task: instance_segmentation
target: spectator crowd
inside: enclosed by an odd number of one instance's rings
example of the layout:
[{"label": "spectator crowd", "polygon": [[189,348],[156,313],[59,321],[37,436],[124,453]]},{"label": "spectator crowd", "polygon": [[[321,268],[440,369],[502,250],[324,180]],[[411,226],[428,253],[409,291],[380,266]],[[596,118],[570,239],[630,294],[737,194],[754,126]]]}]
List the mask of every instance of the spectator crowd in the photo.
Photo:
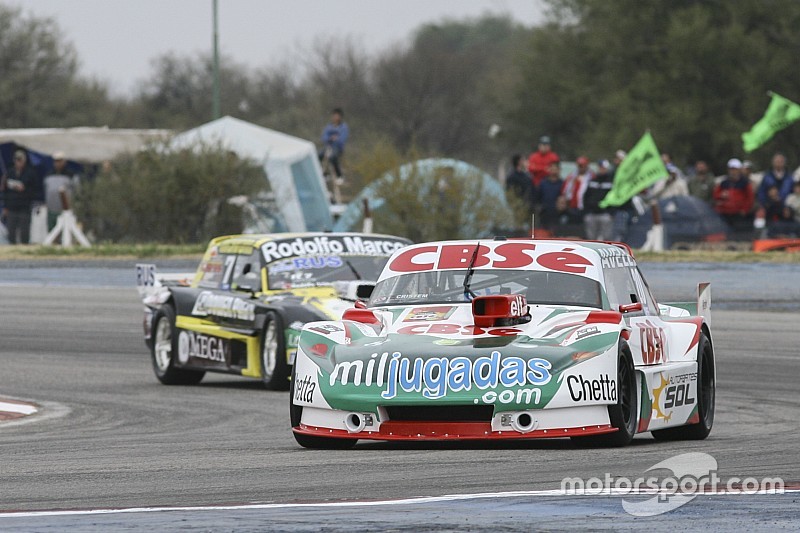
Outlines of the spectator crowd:
[{"label": "spectator crowd", "polygon": [[67,168],[68,163],[65,153],[58,151],[53,154],[52,163],[43,173],[33,165],[30,154],[26,150],[16,149],[13,155],[13,164],[6,168],[4,164],[0,171],[0,229],[10,244],[28,244],[31,238],[32,214],[45,209],[47,213],[47,232],[53,231],[59,216],[65,209],[69,209],[69,203],[79,176],[70,174]]},{"label": "spectator crowd", "polygon": [[539,235],[580,236],[592,240],[626,241],[631,218],[645,214],[648,205],[673,197],[694,197],[706,203],[729,227],[729,239],[740,240],[758,238],[800,238],[800,168],[794,175],[790,172],[785,155],[780,152],[773,155],[769,169],[758,173],[752,163],[733,157],[727,161],[725,174],[716,176],[706,161],[698,160],[684,173],[665,152],[662,156],[668,175],[620,206],[603,208],[599,205],[613,185],[616,170],[627,155],[624,150],[617,150],[611,159],[602,159],[593,163],[585,156],[576,157],[574,169],[562,176],[562,160],[552,148],[550,136],[542,136],[535,151],[525,160],[520,154],[512,157],[513,170],[506,177],[506,191],[516,205],[521,205],[528,216],[535,215],[535,228]]},{"label": "spectator crowd", "polygon": [[[550,136],[542,136],[535,151],[526,158],[519,154],[512,157],[512,168],[505,180],[507,193],[529,218],[535,214],[538,235],[579,236],[593,240],[627,241],[631,220],[646,213],[648,205],[673,197],[694,197],[708,205],[727,225],[731,239],[774,238],[800,238],[800,168],[792,175],[785,154],[774,153],[769,167],[762,172],[756,171],[751,162],[733,157],[727,161],[725,172],[717,177],[706,161],[698,160],[684,173],[665,152],[662,156],[668,175],[620,206],[604,208],[600,204],[613,186],[616,171],[626,156],[625,150],[617,150],[611,158],[592,162],[582,154],[572,163],[563,162],[552,148]],[[68,162],[63,152],[54,153],[48,168],[43,172],[41,162],[35,168],[27,151],[18,148],[13,155],[13,164],[0,168],[0,230],[6,229],[8,243],[30,243],[31,213],[47,208],[47,231],[53,230],[61,213],[69,206],[70,197],[78,183],[78,176],[68,171]],[[347,137],[347,126],[343,123],[341,110],[335,109],[323,136],[327,146],[336,146],[321,156],[331,158],[335,176],[341,177],[339,162]],[[564,176],[562,165],[569,169]]]}]

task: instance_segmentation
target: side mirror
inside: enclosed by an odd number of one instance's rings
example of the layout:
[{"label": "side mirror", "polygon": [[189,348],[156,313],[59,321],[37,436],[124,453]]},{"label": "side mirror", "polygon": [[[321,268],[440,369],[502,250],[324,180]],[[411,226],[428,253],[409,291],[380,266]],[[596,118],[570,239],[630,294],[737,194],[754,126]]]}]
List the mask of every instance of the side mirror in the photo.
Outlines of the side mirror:
[{"label": "side mirror", "polygon": [[374,285],[368,284],[359,284],[356,290],[356,297],[360,300],[366,300],[370,298],[374,289]]},{"label": "side mirror", "polygon": [[354,304],[354,307],[357,309],[366,309],[367,307],[366,303],[362,300],[356,300]]},{"label": "side mirror", "polygon": [[250,293],[251,297],[256,295],[257,288],[249,283],[250,282],[244,281],[246,282],[237,284],[232,287],[234,291],[241,292]]},{"label": "side mirror", "polygon": [[636,302],[629,304],[623,304],[619,306],[619,312],[623,314],[638,311],[642,311],[643,307],[641,302]]},{"label": "side mirror", "polygon": [[260,281],[256,275],[252,273],[248,273],[237,279],[232,286],[233,291],[248,292],[253,295],[260,290]]}]

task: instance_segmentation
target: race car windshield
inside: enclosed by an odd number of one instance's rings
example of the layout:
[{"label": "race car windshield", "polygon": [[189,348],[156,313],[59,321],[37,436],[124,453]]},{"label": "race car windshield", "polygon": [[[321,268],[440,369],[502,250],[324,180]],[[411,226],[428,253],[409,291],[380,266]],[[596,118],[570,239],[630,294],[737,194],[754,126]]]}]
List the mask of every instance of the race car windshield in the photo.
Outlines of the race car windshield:
[{"label": "race car windshield", "polygon": [[302,256],[278,260],[267,265],[269,290],[286,290],[300,288],[330,285],[337,281],[376,280],[388,259],[388,256],[328,255],[319,256]]},{"label": "race car windshield", "polygon": [[[578,306],[597,308],[602,308],[601,284],[591,279],[577,275],[555,272],[495,270],[475,270],[469,287],[476,296],[481,296],[505,294],[520,294],[525,296],[529,304]],[[470,301],[464,291],[464,280],[468,270],[445,270],[406,274],[386,279],[377,284],[368,304],[375,307],[414,304],[428,304]]]}]

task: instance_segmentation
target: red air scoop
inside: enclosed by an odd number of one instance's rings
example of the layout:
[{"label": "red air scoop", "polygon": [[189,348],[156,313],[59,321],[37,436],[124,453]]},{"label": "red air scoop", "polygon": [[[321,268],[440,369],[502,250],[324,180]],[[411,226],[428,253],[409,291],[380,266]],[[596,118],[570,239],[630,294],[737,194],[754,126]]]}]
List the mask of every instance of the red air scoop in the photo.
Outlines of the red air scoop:
[{"label": "red air scoop", "polygon": [[348,320],[361,323],[377,325],[381,323],[378,317],[374,314],[372,310],[355,308],[346,309],[343,315],[343,320]]},{"label": "red air scoop", "polygon": [[522,318],[528,316],[528,306],[524,295],[494,295],[477,297],[472,302],[472,311],[475,325],[486,327],[514,325],[520,322]]}]

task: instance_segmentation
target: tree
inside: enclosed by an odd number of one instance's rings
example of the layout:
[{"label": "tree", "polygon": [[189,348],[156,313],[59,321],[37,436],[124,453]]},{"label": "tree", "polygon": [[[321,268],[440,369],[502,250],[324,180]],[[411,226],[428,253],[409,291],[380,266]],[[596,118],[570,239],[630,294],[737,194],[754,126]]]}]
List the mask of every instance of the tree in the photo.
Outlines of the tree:
[{"label": "tree", "polygon": [[[800,47],[800,4],[792,0],[743,0],[735,2],[716,0],[655,0],[647,3],[633,0],[550,0],[551,14],[549,23],[534,31],[520,65],[522,76],[506,112],[516,138],[522,138],[533,123],[538,131],[552,134],[558,151],[570,158],[583,151],[594,157],[608,156],[614,149],[630,147],[645,130],[650,129],[662,150],[672,153],[678,161],[689,162],[699,158],[711,160],[721,169],[728,157],[742,156],[740,134],[759,118],[767,104],[766,91],[770,89],[799,97],[800,73],[793,67]],[[758,155],[765,164],[770,148],[797,143],[800,133],[795,131],[778,138]]]},{"label": "tree", "polygon": [[[180,130],[196,126],[212,119],[213,60],[209,55],[202,54],[186,56],[168,53],[152,60],[153,72],[147,81],[142,84],[136,99],[144,113],[141,120],[144,127],[170,128]],[[246,67],[235,62],[226,56],[220,60],[221,98],[221,115],[246,115],[248,111],[248,93],[250,89],[250,81]]]},{"label": "tree", "polygon": [[339,38],[319,39],[309,48],[302,50],[292,62],[261,69],[252,76],[250,98],[250,120],[268,127],[317,141],[324,126],[334,108],[343,108],[346,119],[357,138],[368,139],[371,134],[367,132],[371,108],[370,78],[371,64],[362,47],[357,46],[352,40]]},{"label": "tree", "polygon": [[415,145],[422,151],[455,157],[468,158],[474,162],[487,162],[487,156],[497,157],[488,140],[489,126],[500,119],[503,94],[497,90],[505,88],[505,80],[512,75],[513,50],[523,41],[527,31],[506,17],[487,16],[476,20],[444,22],[424,25],[417,31],[409,49],[397,48],[381,55],[374,64],[374,127],[379,127],[404,151]]},{"label": "tree", "polygon": [[80,78],[78,74],[78,62],[77,55],[72,45],[64,39],[54,19],[25,16],[19,8],[0,5],[0,114],[4,127],[59,127],[104,124],[113,116],[106,87],[99,82]]},{"label": "tree", "polygon": [[[225,57],[222,62],[222,111],[259,124],[316,141],[333,107],[342,107],[353,134],[346,153],[348,161],[358,157],[360,149],[369,149],[377,138],[387,139],[403,153],[413,147],[426,154],[464,158],[476,163],[494,162],[506,148],[488,140],[489,126],[501,118],[501,102],[506,100],[513,74],[513,51],[523,42],[529,31],[506,17],[489,16],[473,20],[450,21],[422,26],[414,35],[411,43],[369,56],[353,40],[339,36],[319,39],[295,58],[282,64],[251,71]],[[153,61],[153,73],[141,85],[137,96],[130,106],[120,108],[116,116],[139,126],[181,129],[208,121],[211,104],[211,58],[205,55],[184,56],[167,54]]]}]

